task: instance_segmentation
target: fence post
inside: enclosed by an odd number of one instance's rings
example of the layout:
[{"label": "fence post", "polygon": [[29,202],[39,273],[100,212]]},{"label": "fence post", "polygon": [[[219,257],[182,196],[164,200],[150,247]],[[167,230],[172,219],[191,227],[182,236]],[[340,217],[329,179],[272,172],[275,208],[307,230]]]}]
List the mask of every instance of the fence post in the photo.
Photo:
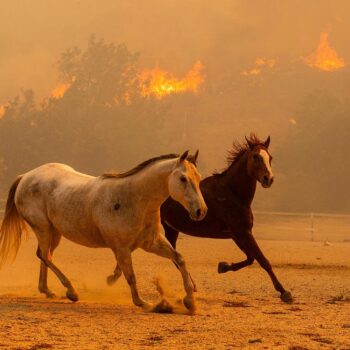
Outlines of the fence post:
[{"label": "fence post", "polygon": [[312,212],[310,215],[310,226],[311,240],[313,243],[314,239],[314,215]]}]

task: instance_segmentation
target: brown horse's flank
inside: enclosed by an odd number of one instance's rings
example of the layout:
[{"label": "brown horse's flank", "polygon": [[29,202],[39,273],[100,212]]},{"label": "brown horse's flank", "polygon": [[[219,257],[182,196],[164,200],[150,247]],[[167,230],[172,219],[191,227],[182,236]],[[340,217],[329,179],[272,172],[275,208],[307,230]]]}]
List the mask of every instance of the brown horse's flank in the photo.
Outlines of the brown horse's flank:
[{"label": "brown horse's flank", "polygon": [[260,140],[254,133],[242,144],[235,143],[227,158],[228,164],[227,168],[204,179],[200,185],[202,193],[208,208],[207,218],[200,222],[190,221],[182,208],[169,198],[161,207],[161,215],[166,237],[175,249],[179,232],[194,236],[200,237],[232,239],[247,256],[244,261],[230,264],[221,261],[218,266],[218,272],[236,271],[251,264],[256,260],[269,275],[276,289],[281,295],[281,299],[286,302],[293,300],[290,292],[286,291],[275,275],[269,262],[260,249],[252,233],[253,223],[253,216],[251,205],[255,194],[257,181],[261,182],[264,187],[270,187],[273,181],[273,175],[267,173],[271,168],[262,162],[261,152],[267,152],[270,164],[272,158],[268,151],[270,137],[265,141]]}]

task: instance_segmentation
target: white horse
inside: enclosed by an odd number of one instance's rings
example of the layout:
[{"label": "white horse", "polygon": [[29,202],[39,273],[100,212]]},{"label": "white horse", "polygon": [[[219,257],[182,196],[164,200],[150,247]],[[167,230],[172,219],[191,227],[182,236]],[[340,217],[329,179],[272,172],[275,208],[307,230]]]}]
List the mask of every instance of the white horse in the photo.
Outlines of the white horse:
[{"label": "white horse", "polygon": [[41,260],[39,291],[49,297],[55,297],[47,285],[47,272],[49,267],[67,289],[66,296],[73,301],[78,301],[78,296],[70,281],[52,261],[52,255],[62,236],[78,244],[95,248],[99,247],[112,249],[116,258],[117,266],[113,275],[107,279],[110,285],[123,273],[130,287],[134,305],[141,306],[148,305],[139,297],[132,263],[131,254],[137,247],[170,259],[180,268],[186,293],[184,304],[192,312],[194,307],[193,286],[183,258],[168,242],[163,234],[160,218],[160,207],[169,195],[183,205],[194,220],[202,220],[206,214],[207,208],[199,188],[200,176],[193,164],[187,160],[188,150],[179,157],[172,154],[157,157],[147,160],[126,173],[118,174],[106,174],[96,177],[80,173],[66,165],[54,163],[45,164],[18,177],[9,191],[4,218],[0,231],[0,252],[1,264],[10,256],[15,257],[21,241],[21,235],[26,223],[32,228],[38,240],[37,255]]}]

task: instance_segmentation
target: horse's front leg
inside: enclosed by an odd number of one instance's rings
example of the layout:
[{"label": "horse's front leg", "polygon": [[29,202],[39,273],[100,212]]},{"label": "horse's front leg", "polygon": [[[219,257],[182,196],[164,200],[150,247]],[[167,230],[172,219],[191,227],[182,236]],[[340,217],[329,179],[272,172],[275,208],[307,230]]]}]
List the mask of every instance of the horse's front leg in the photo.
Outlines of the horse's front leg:
[{"label": "horse's front leg", "polygon": [[132,264],[131,251],[129,248],[121,248],[116,252],[117,264],[116,270],[119,266],[125,277],[129,285],[131,291],[133,303],[137,306],[144,307],[150,306],[144,301],[140,297],[137,288],[136,283],[136,279]]},{"label": "horse's front leg", "polygon": [[184,288],[186,292],[186,296],[183,300],[185,306],[191,313],[195,313],[195,306],[193,292],[193,284],[189,273],[187,269],[185,261],[181,254],[177,252],[163,236],[159,234],[152,243],[149,243],[141,248],[145,249],[144,250],[172,260],[175,265],[177,266],[181,273],[183,280]]},{"label": "horse's front leg", "polygon": [[[162,221],[162,224],[165,232],[165,236],[173,248],[176,250],[176,245],[179,234],[179,231],[176,230],[167,225],[166,223]],[[197,292],[197,288],[195,283],[191,275],[190,273],[190,275],[191,281],[193,285],[193,288],[194,292]],[[177,268],[179,267],[175,264],[175,265]]]}]

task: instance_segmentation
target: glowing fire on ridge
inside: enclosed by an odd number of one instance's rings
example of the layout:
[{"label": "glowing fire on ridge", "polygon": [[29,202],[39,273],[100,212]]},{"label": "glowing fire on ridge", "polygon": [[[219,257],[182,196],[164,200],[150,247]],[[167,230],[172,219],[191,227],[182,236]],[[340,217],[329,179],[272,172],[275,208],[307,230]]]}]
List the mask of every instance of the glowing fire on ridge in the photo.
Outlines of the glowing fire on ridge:
[{"label": "glowing fire on ridge", "polygon": [[167,95],[188,92],[198,93],[199,86],[204,82],[204,78],[202,74],[202,71],[204,67],[200,61],[197,61],[189,72],[181,79],[176,78],[173,74],[159,68],[155,68],[151,70],[144,70],[139,75],[140,87],[142,96],[147,97],[152,95],[159,99]]},{"label": "glowing fire on ridge", "polygon": [[318,46],[315,52],[304,58],[305,61],[310,67],[317,68],[324,71],[335,71],[345,66],[345,62],[343,58],[339,57],[337,53],[334,49],[329,46],[328,32],[321,32],[320,38]]},{"label": "glowing fire on ridge", "polygon": [[70,88],[71,84],[67,84],[62,83],[58,84],[52,92],[51,95],[51,97],[55,99],[59,99],[63,97],[66,91]]},{"label": "glowing fire on ridge", "polygon": [[55,99],[59,99],[63,97],[66,92],[71,86],[74,82],[75,81],[75,77],[73,77],[71,82],[69,83],[59,83],[54,89],[51,93],[51,97]]},{"label": "glowing fire on ridge", "polygon": [[4,103],[6,104],[0,105],[0,120],[5,114],[7,106],[8,108],[8,103]]},{"label": "glowing fire on ridge", "polygon": [[255,61],[254,65],[252,68],[245,70],[244,69],[241,73],[241,75],[247,76],[252,75],[258,75],[261,73],[262,69],[263,66],[267,67],[271,69],[275,67],[277,62],[277,60],[276,59],[258,58]]}]

